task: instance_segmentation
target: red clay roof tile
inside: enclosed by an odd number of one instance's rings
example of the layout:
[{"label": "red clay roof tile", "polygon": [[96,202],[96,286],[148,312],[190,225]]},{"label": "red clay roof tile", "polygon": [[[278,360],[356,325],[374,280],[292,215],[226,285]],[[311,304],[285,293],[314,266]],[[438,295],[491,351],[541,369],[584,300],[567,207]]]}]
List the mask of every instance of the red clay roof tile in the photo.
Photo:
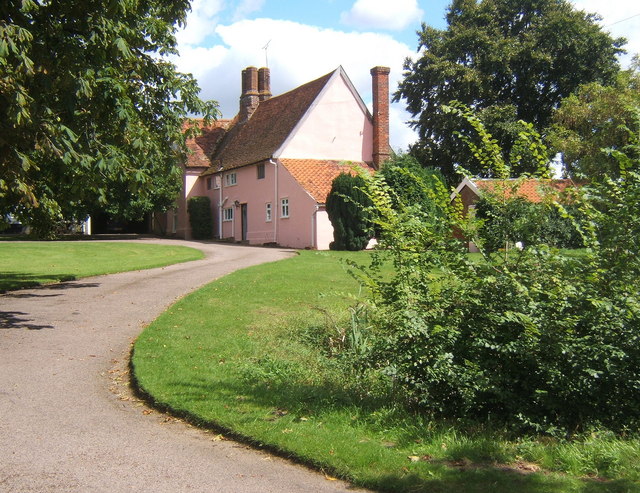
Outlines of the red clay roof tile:
[{"label": "red clay roof tile", "polygon": [[[542,201],[542,193],[545,188],[550,188],[558,192],[562,192],[571,187],[577,187],[576,183],[569,179],[561,179],[545,180],[533,178],[523,180],[517,190],[515,190],[515,194],[533,202],[537,203]],[[513,192],[511,187],[514,183],[513,179],[508,180],[490,179],[478,179],[472,181],[479,190],[494,191],[501,183],[505,185],[504,189],[507,196],[511,196]]]},{"label": "red clay roof tile", "polygon": [[354,162],[327,160],[305,159],[280,159],[279,161],[291,174],[302,187],[319,203],[324,204],[330,191],[333,180],[341,173],[355,174],[354,165],[372,174],[374,169],[365,162]]},{"label": "red clay roof tile", "polygon": [[231,169],[259,162],[271,158],[284,142],[304,115],[334,73],[334,71],[288,92],[261,102],[251,117],[246,123],[233,125],[212,156],[211,161],[215,166],[215,171],[222,169]]},{"label": "red clay roof tile", "polygon": [[[201,127],[201,134],[193,138],[187,139],[186,144],[189,151],[185,165],[186,168],[211,167],[211,162],[209,157],[214,150],[216,146],[222,139],[231,123],[231,120],[218,120],[206,127]],[[192,123],[188,121],[183,124],[183,132],[191,127]]]}]

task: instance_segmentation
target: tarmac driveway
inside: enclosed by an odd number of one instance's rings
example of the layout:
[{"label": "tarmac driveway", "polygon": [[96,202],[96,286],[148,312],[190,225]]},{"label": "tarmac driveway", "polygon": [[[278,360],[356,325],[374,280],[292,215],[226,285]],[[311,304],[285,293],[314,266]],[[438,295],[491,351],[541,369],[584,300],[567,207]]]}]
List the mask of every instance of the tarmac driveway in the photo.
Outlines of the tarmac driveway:
[{"label": "tarmac driveway", "polygon": [[284,258],[292,254],[288,250],[166,240],[136,240],[157,243],[182,244],[199,248],[207,254],[206,259],[162,268],[89,278],[62,284],[0,295],[0,491],[5,492],[276,492],[298,492],[351,491],[346,484],[328,479],[323,475],[205,431],[199,430],[147,408],[130,394],[128,387],[127,363],[131,343],[143,328],[178,298],[212,280],[240,268]]}]

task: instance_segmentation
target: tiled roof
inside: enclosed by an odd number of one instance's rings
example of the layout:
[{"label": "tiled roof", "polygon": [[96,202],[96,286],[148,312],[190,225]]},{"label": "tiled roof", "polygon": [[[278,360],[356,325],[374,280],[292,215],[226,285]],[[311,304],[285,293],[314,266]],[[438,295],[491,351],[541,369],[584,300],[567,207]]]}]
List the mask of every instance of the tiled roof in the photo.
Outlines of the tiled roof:
[{"label": "tiled roof", "polygon": [[474,185],[480,190],[494,191],[497,185],[503,184],[506,196],[510,196],[514,194],[527,199],[532,202],[541,202],[544,191],[550,189],[560,192],[564,191],[570,187],[576,187],[577,185],[573,180],[567,179],[561,179],[545,180],[532,178],[523,180],[517,190],[511,190],[515,183],[515,179],[504,180],[494,179],[483,179],[473,180]]},{"label": "tiled roof", "polygon": [[[201,127],[201,134],[193,138],[187,139],[186,144],[189,151],[185,165],[187,168],[206,167],[210,167],[211,163],[209,157],[226,132],[230,124],[231,120],[218,120],[213,122],[208,127]],[[187,130],[191,126],[191,122],[188,121],[183,124],[183,131]]]},{"label": "tiled roof", "polygon": [[279,149],[309,108],[334,73],[335,71],[283,94],[261,102],[251,117],[246,123],[233,125],[224,140],[215,152],[211,159],[216,171],[222,166],[225,170],[259,162],[271,158],[275,152]]},{"label": "tiled roof", "polygon": [[373,174],[373,168],[364,162],[355,162],[326,160],[304,159],[280,159],[279,161],[291,174],[302,187],[319,203],[324,204],[330,191],[333,180],[341,173],[346,173],[355,174],[354,165],[359,167]]}]

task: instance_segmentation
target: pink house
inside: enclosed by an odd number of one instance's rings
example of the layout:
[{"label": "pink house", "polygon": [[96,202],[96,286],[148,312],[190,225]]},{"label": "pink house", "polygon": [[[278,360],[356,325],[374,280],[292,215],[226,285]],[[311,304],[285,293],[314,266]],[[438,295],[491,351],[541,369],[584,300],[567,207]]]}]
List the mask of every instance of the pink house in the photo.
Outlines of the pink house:
[{"label": "pink house", "polygon": [[192,196],[210,196],[214,215],[214,237],[256,245],[273,244],[295,248],[327,249],[333,238],[333,230],[325,209],[326,198],[334,178],[341,172],[353,172],[353,165],[371,171],[377,169],[389,156],[389,110],[388,67],[376,67],[371,70],[373,89],[373,116],[368,110],[342,67],[275,98],[271,95],[269,69],[249,67],[243,70],[239,114],[232,120],[219,120],[188,144],[192,152],[184,168],[184,187],[175,212],[167,218],[167,232],[189,239],[190,231],[186,209],[187,200]]}]

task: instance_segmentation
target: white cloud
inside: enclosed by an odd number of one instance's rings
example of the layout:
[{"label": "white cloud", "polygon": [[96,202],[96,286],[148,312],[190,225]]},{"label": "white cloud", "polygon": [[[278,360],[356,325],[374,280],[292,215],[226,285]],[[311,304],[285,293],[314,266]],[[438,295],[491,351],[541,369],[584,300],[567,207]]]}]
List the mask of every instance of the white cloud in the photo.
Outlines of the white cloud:
[{"label": "white cloud", "polygon": [[[174,60],[180,71],[192,73],[198,79],[203,98],[217,100],[225,118],[232,118],[238,111],[241,70],[247,66],[265,66],[265,44],[271,40],[268,50],[268,64],[271,70],[271,87],[274,95],[281,94],[327,73],[342,65],[365,102],[371,107],[371,83],[370,68],[379,65],[391,67],[390,90],[394,92],[402,75],[402,65],[405,58],[413,54],[413,50],[387,35],[371,33],[349,33],[299,24],[294,22],[268,19],[257,19],[237,22],[229,25],[220,25],[214,30],[224,44],[208,48],[180,47],[180,57]],[[403,103],[394,103],[391,109],[391,144],[394,149],[406,149],[415,139],[413,132],[403,123],[411,117],[405,112]]]},{"label": "white cloud", "polygon": [[359,28],[371,29],[402,30],[410,25],[420,21],[423,11],[418,7],[417,0],[356,0],[351,9],[347,12],[341,13],[341,23]]},{"label": "white cloud", "polygon": [[415,143],[418,139],[418,135],[416,131],[411,128],[407,124],[411,116],[404,108],[404,103],[395,103],[390,106],[390,144],[394,151],[399,152],[409,151],[408,150],[409,145]]},{"label": "white cloud", "polygon": [[628,54],[622,57],[621,61],[624,67],[628,65],[633,55],[640,53],[640,7],[638,7],[637,0],[611,0],[604,2],[601,0],[571,0],[575,7],[590,13],[598,13],[602,18],[601,24],[606,32],[607,30],[614,37],[624,37],[628,39],[625,48]]},{"label": "white cloud", "polygon": [[187,16],[186,25],[183,29],[179,30],[176,36],[180,46],[191,45],[196,45],[202,42],[206,37],[210,35],[218,21],[218,16],[222,11],[224,7],[224,0],[193,0],[191,6],[191,11]]},{"label": "white cloud", "polygon": [[239,6],[235,10],[233,17],[234,21],[242,20],[249,14],[261,10],[264,4],[264,0],[242,0]]}]

